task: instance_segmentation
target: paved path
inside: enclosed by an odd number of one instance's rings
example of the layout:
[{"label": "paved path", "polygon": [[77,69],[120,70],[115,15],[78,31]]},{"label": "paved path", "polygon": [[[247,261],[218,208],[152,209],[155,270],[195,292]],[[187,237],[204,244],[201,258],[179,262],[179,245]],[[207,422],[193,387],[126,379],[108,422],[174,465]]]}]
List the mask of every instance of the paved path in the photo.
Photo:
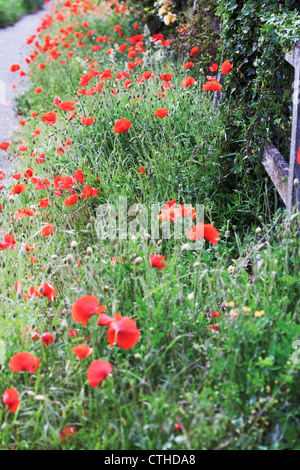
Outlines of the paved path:
[{"label": "paved path", "polygon": [[[27,77],[20,78],[19,71],[14,73],[10,73],[10,68],[11,64],[16,63],[20,64],[22,70],[28,72],[28,67],[24,60],[33,46],[26,46],[26,38],[35,33],[37,28],[40,24],[41,17],[45,15],[46,9],[44,9],[35,14],[25,16],[13,26],[4,29],[0,29],[0,142],[5,141],[9,141],[9,134],[18,123],[18,119],[14,112],[14,97],[22,91],[26,85]],[[0,169],[5,169],[10,164],[5,159],[5,153],[0,149]],[[16,84],[16,90],[12,89],[13,84]]]}]

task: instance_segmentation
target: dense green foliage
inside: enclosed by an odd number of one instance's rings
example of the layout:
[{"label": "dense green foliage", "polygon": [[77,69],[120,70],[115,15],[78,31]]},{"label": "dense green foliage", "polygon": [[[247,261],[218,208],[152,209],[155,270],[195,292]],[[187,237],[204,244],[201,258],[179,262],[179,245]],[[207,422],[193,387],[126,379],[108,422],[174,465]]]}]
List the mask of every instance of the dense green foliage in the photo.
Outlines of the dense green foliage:
[{"label": "dense green foliage", "polygon": [[294,70],[284,59],[285,52],[292,49],[296,41],[300,40],[300,9],[299,2],[292,0],[279,2],[275,0],[244,1],[228,0],[216,1],[221,22],[223,44],[221,51],[234,62],[235,72],[227,83],[226,92],[230,96],[230,118],[228,130],[228,153],[235,153],[231,166],[240,174],[241,185],[246,185],[251,173],[255,173],[257,178],[261,173],[261,161],[264,139],[271,139],[281,152],[288,158],[291,129],[292,102],[291,98],[293,90]]},{"label": "dense green foliage", "polygon": [[40,8],[43,4],[45,0],[0,0],[0,28],[3,28],[7,26],[12,25],[22,16],[27,13],[32,13]]}]

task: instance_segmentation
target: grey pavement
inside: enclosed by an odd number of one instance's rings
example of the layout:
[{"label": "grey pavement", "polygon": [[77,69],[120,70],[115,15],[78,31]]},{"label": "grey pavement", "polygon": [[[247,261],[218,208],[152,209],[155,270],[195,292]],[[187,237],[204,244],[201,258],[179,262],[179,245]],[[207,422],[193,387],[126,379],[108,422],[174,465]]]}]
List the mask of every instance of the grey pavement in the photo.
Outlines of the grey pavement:
[{"label": "grey pavement", "polygon": [[[10,133],[18,124],[19,119],[17,117],[14,110],[14,99],[16,95],[21,93],[26,86],[27,76],[20,78],[19,71],[12,73],[10,71],[10,66],[15,63],[20,64],[22,70],[27,74],[28,70],[28,66],[24,60],[30,53],[32,49],[32,45],[30,46],[26,45],[26,39],[30,36],[35,33],[41,22],[41,18],[46,14],[46,8],[35,14],[25,16],[17,22],[14,26],[8,27],[4,29],[0,29],[0,142],[5,141],[10,141]],[[0,150],[0,169],[5,169],[9,166],[9,162],[5,159],[5,151]],[[15,83],[16,89],[11,88]]]}]

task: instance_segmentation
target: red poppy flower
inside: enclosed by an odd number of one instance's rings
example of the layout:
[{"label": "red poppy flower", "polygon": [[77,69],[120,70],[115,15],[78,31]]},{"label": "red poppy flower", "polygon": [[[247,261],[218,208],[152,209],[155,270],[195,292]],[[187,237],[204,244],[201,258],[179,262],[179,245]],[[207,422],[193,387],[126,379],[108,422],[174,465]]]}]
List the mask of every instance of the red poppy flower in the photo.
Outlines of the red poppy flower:
[{"label": "red poppy flower", "polygon": [[7,149],[11,144],[9,142],[3,141],[5,142],[0,143],[0,149],[4,150],[8,150]]},{"label": "red poppy flower", "polygon": [[212,72],[217,72],[218,70],[218,64],[214,63],[215,64],[211,64],[213,65],[209,67],[209,70]]},{"label": "red poppy flower", "polygon": [[27,179],[31,178],[34,174],[34,169],[35,168],[31,167],[27,169],[24,174],[24,177]]},{"label": "red poppy flower", "polygon": [[92,125],[95,121],[95,118],[93,117],[85,117],[85,116],[81,118],[80,123],[84,125],[88,126]]},{"label": "red poppy flower", "polygon": [[187,88],[190,86],[195,84],[196,82],[196,80],[192,77],[187,77],[183,80],[182,80],[181,84],[182,88],[186,89]]},{"label": "red poppy flower", "polygon": [[155,117],[164,118],[167,114],[168,116],[169,112],[168,109],[164,108],[159,108],[161,109],[156,110],[154,114]]},{"label": "red poppy flower", "polygon": [[66,199],[64,203],[67,207],[71,206],[77,203],[79,196],[78,194],[75,194],[71,195],[67,198]]},{"label": "red poppy flower", "polygon": [[44,199],[39,199],[39,207],[42,207],[40,208],[44,209],[49,206],[49,200],[46,196]]},{"label": "red poppy flower", "polygon": [[106,310],[106,306],[100,306],[97,298],[93,296],[83,296],[74,303],[72,307],[72,316],[75,322],[81,323],[85,327],[88,321],[92,315],[98,313],[98,314],[102,313]]},{"label": "red poppy flower", "polygon": [[75,106],[73,102],[69,101],[65,101],[63,102],[58,105],[61,110],[66,111],[73,111],[75,110]]},{"label": "red poppy flower", "polygon": [[178,219],[182,218],[184,216],[183,213],[182,206],[178,207],[174,204],[176,204],[176,199],[170,201],[165,204],[162,210],[160,215],[158,217],[159,220],[162,221],[170,220],[176,223]]},{"label": "red poppy flower", "polygon": [[16,184],[12,189],[11,194],[19,194],[25,191],[26,191],[27,187],[26,188],[25,184]]},{"label": "red poppy flower", "polygon": [[151,79],[155,79],[155,76],[153,72],[151,71],[145,71],[144,73],[143,71],[142,78],[145,80],[149,80],[151,77]]},{"label": "red poppy flower", "polygon": [[95,360],[89,367],[87,373],[87,377],[89,381],[90,386],[93,388],[97,388],[99,384],[100,383],[112,372],[112,368],[111,364],[107,361],[101,360]]},{"label": "red poppy flower", "polygon": [[39,87],[37,87],[34,91],[35,94],[37,94],[41,92],[43,90]]},{"label": "red poppy flower", "polygon": [[150,257],[150,264],[160,270],[166,269],[167,263],[165,259],[162,255],[154,254],[153,253]]},{"label": "red poppy flower", "polygon": [[57,154],[62,155],[66,152],[65,151],[64,148],[62,144],[61,144],[57,146],[56,150]]},{"label": "red poppy flower", "polygon": [[229,60],[226,60],[221,66],[221,71],[223,75],[225,75],[229,73],[233,68],[233,64],[231,64]]},{"label": "red poppy flower", "polygon": [[81,192],[81,197],[84,198],[89,199],[89,197],[96,197],[98,194],[98,190],[95,188],[89,185],[85,187],[84,186],[82,193]]},{"label": "red poppy flower", "polygon": [[130,80],[125,80],[124,82],[124,86],[127,90],[128,89],[131,87],[132,83],[132,81]]},{"label": "red poppy flower", "polygon": [[213,323],[213,324],[210,329],[210,331],[214,332],[213,331],[219,332],[219,327]]},{"label": "red poppy flower", "polygon": [[67,439],[72,439],[75,434],[76,436],[77,432],[78,432],[76,427],[71,425],[67,426],[61,431],[59,435],[61,441],[65,441]]},{"label": "red poppy flower", "polygon": [[14,250],[16,243],[13,235],[8,235],[8,234],[4,236],[4,248],[9,249],[10,249]]},{"label": "red poppy flower", "polygon": [[160,76],[159,76],[161,80],[163,80],[165,82],[170,82],[174,74],[172,73],[168,73],[164,74],[160,74]]},{"label": "red poppy flower", "polygon": [[221,316],[219,312],[213,311],[212,310],[211,318],[220,318]]},{"label": "red poppy flower", "polygon": [[213,80],[209,81],[204,84],[202,89],[205,91],[217,91],[221,93],[222,93],[222,85],[216,80]]},{"label": "red poppy flower", "polygon": [[194,57],[198,52],[199,51],[199,47],[194,47],[191,49],[190,56],[190,57]]},{"label": "red poppy flower", "polygon": [[53,284],[49,282],[50,283],[43,283],[39,285],[37,289],[38,295],[39,296],[44,296],[48,298],[51,302],[53,302],[56,295],[56,290]]},{"label": "red poppy flower", "polygon": [[77,329],[73,330],[75,329],[70,329],[69,332],[69,336],[72,338],[78,338],[79,334],[79,330]]},{"label": "red poppy flower", "polygon": [[42,129],[37,129],[33,131],[31,135],[33,136],[31,137],[36,137],[38,135],[42,132]]},{"label": "red poppy flower", "polygon": [[20,152],[26,152],[28,150],[28,146],[24,145],[26,144],[21,144],[18,148]]},{"label": "red poppy flower", "polygon": [[80,359],[85,359],[90,356],[93,352],[93,348],[90,348],[88,345],[84,344],[80,344],[78,345],[72,349],[73,353]]},{"label": "red poppy flower", "polygon": [[300,166],[300,146],[298,151],[297,158],[297,162]]},{"label": "red poppy flower", "polygon": [[116,121],[116,122],[113,129],[114,131],[114,133],[123,133],[127,132],[130,128],[132,124],[131,121],[128,120],[124,118],[120,118],[120,119]]},{"label": "red poppy flower", "polygon": [[206,224],[200,223],[191,228],[189,232],[189,239],[193,241],[204,238],[208,241],[210,241],[213,245],[217,245],[219,237],[219,233],[217,229],[210,224]]},{"label": "red poppy flower", "polygon": [[152,38],[152,42],[155,42],[163,40],[163,34],[155,34]]},{"label": "red poppy flower", "polygon": [[20,65],[18,64],[12,64],[10,68],[10,72],[12,72],[12,73],[17,71],[20,70]]},{"label": "red poppy flower", "polygon": [[4,391],[3,396],[3,402],[6,407],[7,405],[8,410],[12,413],[16,412],[20,404],[19,395],[16,389],[12,388]]},{"label": "red poppy flower", "polygon": [[18,372],[27,371],[31,374],[35,372],[37,372],[36,371],[40,365],[40,361],[38,358],[27,352],[21,352],[16,354],[10,359],[9,364],[10,368],[12,372]]},{"label": "red poppy flower", "polygon": [[99,314],[98,325],[101,326],[109,326],[107,333],[107,338],[110,345],[112,348],[117,342],[117,346],[125,350],[130,349],[135,346],[138,341],[140,334],[138,329],[134,320],[128,317],[123,317],[120,315],[115,313],[113,318],[112,318],[105,314]]},{"label": "red poppy flower", "polygon": [[48,332],[46,332],[41,335],[41,339],[44,345],[47,346],[51,345],[54,341],[55,339],[54,335]]},{"label": "red poppy flower", "polygon": [[74,176],[75,180],[80,183],[84,183],[84,176],[81,170],[80,169],[76,171],[75,170]]},{"label": "red poppy flower", "polygon": [[41,119],[42,121],[47,123],[47,125],[51,126],[56,123],[58,118],[57,114],[53,111],[51,111],[44,114]]},{"label": "red poppy flower", "polygon": [[22,178],[22,174],[21,173],[17,173],[17,174],[12,175],[12,179],[13,178],[17,180],[21,179]]},{"label": "red poppy flower", "polygon": [[48,236],[53,235],[55,228],[54,230],[54,225],[52,224],[48,224],[48,225],[44,227],[40,233],[45,236],[48,237]]},{"label": "red poppy flower", "polygon": [[183,64],[183,67],[186,68],[190,68],[194,67],[195,64],[192,62],[187,62]]}]

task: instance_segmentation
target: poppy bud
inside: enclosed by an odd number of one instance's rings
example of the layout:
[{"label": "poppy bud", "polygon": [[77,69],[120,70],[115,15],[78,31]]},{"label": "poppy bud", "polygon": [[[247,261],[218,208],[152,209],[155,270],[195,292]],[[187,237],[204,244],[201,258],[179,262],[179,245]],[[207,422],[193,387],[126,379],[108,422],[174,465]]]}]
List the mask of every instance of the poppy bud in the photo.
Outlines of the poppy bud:
[{"label": "poppy bud", "polygon": [[164,242],[161,240],[159,240],[157,243],[158,247],[159,246]]},{"label": "poppy bud", "polygon": [[106,284],[103,288],[104,292],[108,292],[109,290],[109,288]]},{"label": "poppy bud", "polygon": [[71,242],[71,249],[75,249],[74,250],[78,247],[78,244],[75,240]]},{"label": "poppy bud", "polygon": [[189,301],[193,300],[195,296],[195,293],[193,292],[189,294],[187,298],[188,298]]},{"label": "poppy bud", "polygon": [[256,235],[260,233],[261,233],[262,230],[261,227],[257,227],[255,232],[256,234]]},{"label": "poppy bud", "polygon": [[200,266],[201,265],[200,262],[199,263],[198,261],[194,263],[193,267],[196,268]]},{"label": "poppy bud", "polygon": [[73,256],[70,254],[68,254],[66,258],[66,262],[69,264],[72,264],[74,261]]},{"label": "poppy bud", "polygon": [[93,251],[91,247],[88,247],[86,251],[87,256],[91,257],[93,255]]},{"label": "poppy bud", "polygon": [[299,181],[296,177],[296,180],[295,178],[293,183],[295,188],[297,188],[299,185]]},{"label": "poppy bud", "polygon": [[191,246],[187,243],[181,246],[181,252],[188,251],[189,250],[189,246]]},{"label": "poppy bud", "polygon": [[235,272],[235,268],[232,264],[231,266],[229,266],[227,271],[228,271],[229,274],[233,274]]},{"label": "poppy bud", "polygon": [[137,257],[134,262],[135,265],[139,265],[143,263],[143,258],[141,257]]},{"label": "poppy bud", "polygon": [[66,319],[63,319],[61,323],[61,327],[63,331],[66,331],[68,327],[68,325]]}]

